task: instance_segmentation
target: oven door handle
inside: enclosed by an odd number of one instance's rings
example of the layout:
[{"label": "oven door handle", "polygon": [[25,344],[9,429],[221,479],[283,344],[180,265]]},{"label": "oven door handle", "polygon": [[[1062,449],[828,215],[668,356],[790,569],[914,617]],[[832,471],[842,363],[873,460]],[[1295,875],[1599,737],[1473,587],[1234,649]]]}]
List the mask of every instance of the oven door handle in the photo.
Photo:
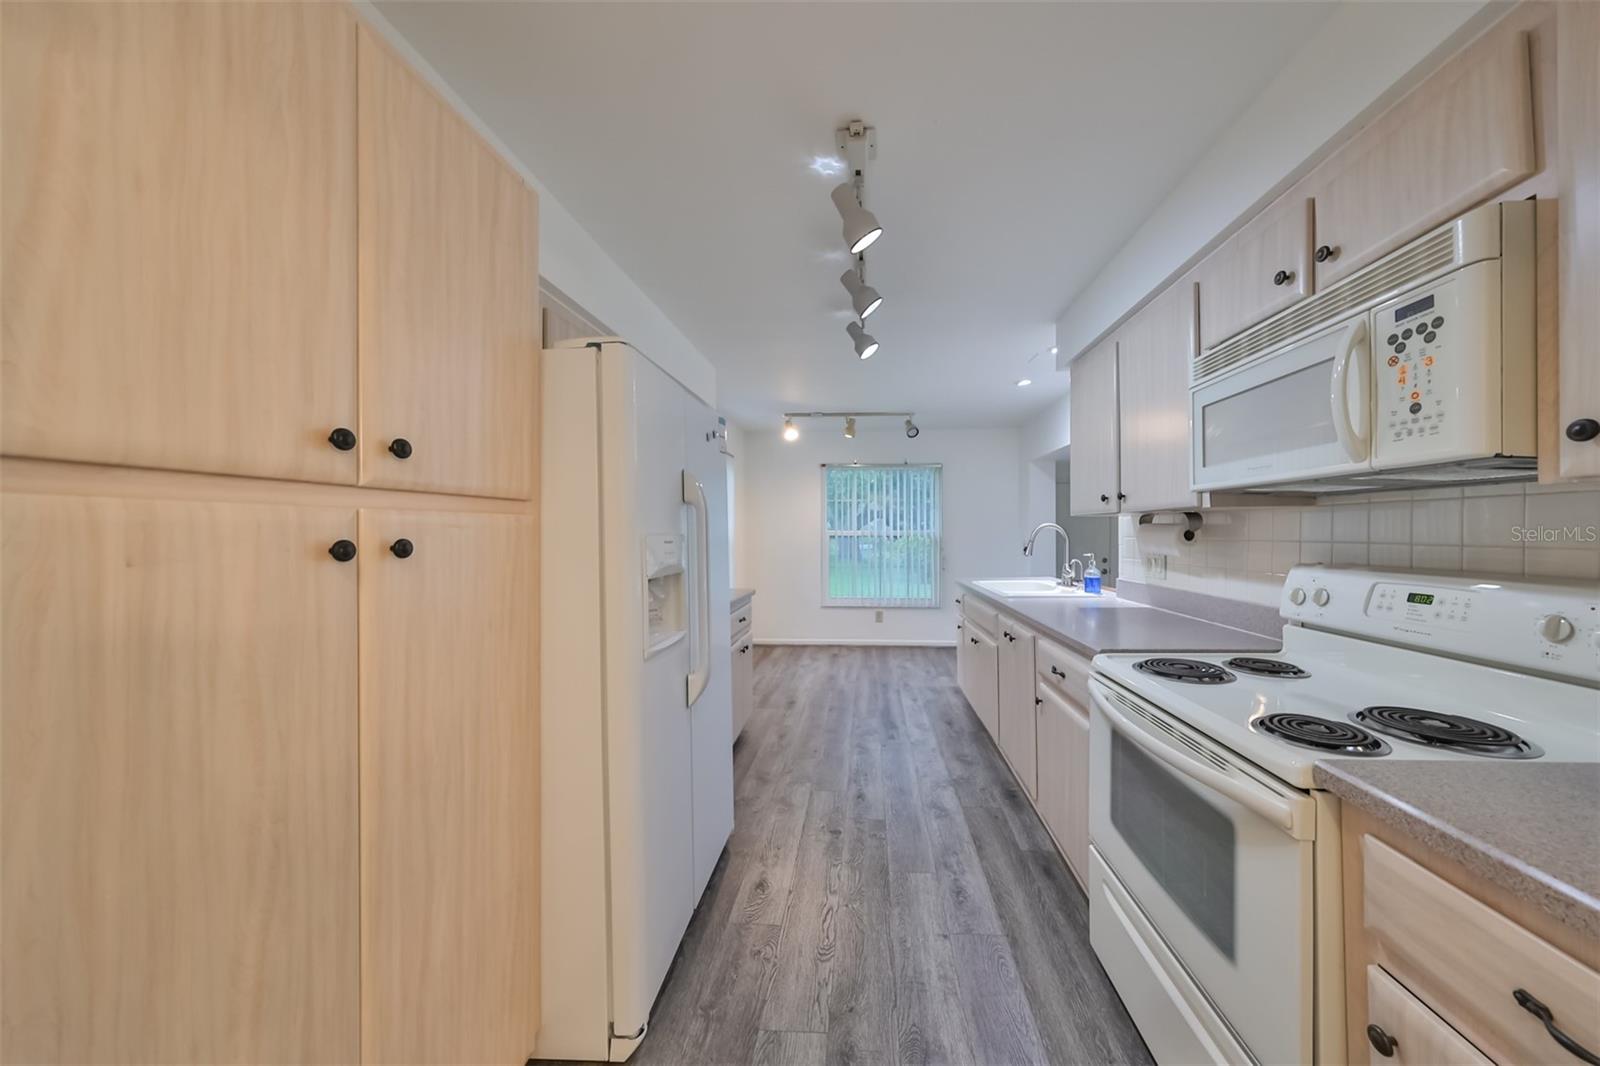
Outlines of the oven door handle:
[{"label": "oven door handle", "polygon": [[1092,699],[1111,724],[1148,754],[1208,789],[1235,801],[1297,839],[1311,839],[1310,832],[1297,825],[1296,806],[1287,799],[1254,782],[1242,782],[1182,754],[1172,747],[1151,736],[1130,720],[1108,700],[1099,682],[1095,681],[1090,684]]}]

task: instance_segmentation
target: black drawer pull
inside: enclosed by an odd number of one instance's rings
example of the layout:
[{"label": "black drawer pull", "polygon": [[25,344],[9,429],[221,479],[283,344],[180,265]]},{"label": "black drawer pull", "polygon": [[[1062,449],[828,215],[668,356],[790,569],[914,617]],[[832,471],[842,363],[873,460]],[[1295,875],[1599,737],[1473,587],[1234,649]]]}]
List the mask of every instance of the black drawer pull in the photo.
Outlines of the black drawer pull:
[{"label": "black drawer pull", "polygon": [[409,539],[401,538],[393,542],[390,547],[391,552],[398,558],[403,559],[409,558],[414,552],[414,545]]},{"label": "black drawer pull", "polygon": [[969,640],[974,645],[979,645],[979,640],[975,637],[970,637]]},{"label": "black drawer pull", "polygon": [[357,551],[355,543],[347,539],[338,539],[328,549],[330,556],[340,563],[348,562],[355,558]]},{"label": "black drawer pull", "polygon": [[1565,430],[1566,437],[1575,442],[1585,442],[1593,440],[1600,436],[1600,421],[1593,418],[1579,418],[1569,423]]},{"label": "black drawer pull", "polygon": [[1338,256],[1339,250],[1337,246],[1333,246],[1326,244],[1322,244],[1316,249],[1314,255],[1315,260],[1319,263],[1326,262]]},{"label": "black drawer pull", "polygon": [[1553,1040],[1572,1055],[1590,1066],[1600,1066],[1600,1057],[1584,1047],[1556,1025],[1552,1011],[1544,1004],[1524,989],[1514,989],[1513,996],[1518,1005],[1540,1020]]},{"label": "black drawer pull", "polygon": [[1051,674],[1065,681],[1066,675],[1056,667],[1053,664],[1049,669]]},{"label": "black drawer pull", "polygon": [[1042,698],[1036,696],[1034,701],[1036,706],[1040,706],[1044,702]]},{"label": "black drawer pull", "polygon": [[1273,282],[1275,286],[1282,286],[1290,283],[1294,278],[1294,272],[1280,269],[1273,275]]},{"label": "black drawer pull", "polygon": [[345,427],[339,427],[330,432],[328,439],[330,444],[339,451],[348,451],[354,448],[357,442],[356,433]]},{"label": "black drawer pull", "polygon": [[1382,1057],[1392,1057],[1400,1043],[1377,1024],[1369,1024],[1366,1029],[1366,1034],[1370,1043],[1375,1051]]},{"label": "black drawer pull", "polygon": [[747,616],[740,616],[737,621],[740,625],[747,621]]},{"label": "black drawer pull", "polygon": [[404,438],[395,438],[389,446],[388,451],[398,459],[404,460],[409,458],[413,453],[413,448],[410,442]]}]

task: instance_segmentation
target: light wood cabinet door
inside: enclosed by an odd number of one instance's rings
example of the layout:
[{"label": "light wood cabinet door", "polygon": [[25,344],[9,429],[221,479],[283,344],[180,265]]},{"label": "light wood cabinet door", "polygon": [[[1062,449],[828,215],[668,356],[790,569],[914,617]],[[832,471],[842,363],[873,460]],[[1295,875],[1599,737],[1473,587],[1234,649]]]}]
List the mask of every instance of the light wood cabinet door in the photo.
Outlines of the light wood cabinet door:
[{"label": "light wood cabinet door", "polygon": [[978,718],[992,739],[998,739],[998,650],[996,641],[969,623],[965,629],[969,648],[966,674],[967,686],[965,693]]},{"label": "light wood cabinet door", "polygon": [[1012,619],[1002,615],[999,645],[998,710],[999,744],[1015,775],[1030,797],[1037,797],[1037,742],[1035,704],[1035,634]]},{"label": "light wood cabinet door", "polygon": [[747,632],[731,649],[731,676],[733,691],[733,736],[736,741],[753,713],[754,696],[753,691],[753,672],[754,646]]},{"label": "light wood cabinet door", "polygon": [[10,1062],[352,1062],[357,1056],[357,565],[329,558],[331,543],[355,536],[356,514],[340,509],[12,494],[3,497],[3,708],[0,713],[5,848],[0,917],[4,996],[0,1059]]},{"label": "light wood cabinet door", "polygon": [[1070,389],[1069,400],[1071,432],[1069,499],[1071,515],[1113,514],[1119,511],[1118,343],[1117,337],[1111,337],[1084,353],[1070,364]]},{"label": "light wood cabinet door", "polygon": [[3,451],[11,455],[350,484],[357,479],[357,455],[329,444],[332,430],[356,427],[355,20],[345,6],[329,4],[40,3],[0,5],[3,127],[0,314],[4,318]]},{"label": "light wood cabinet door", "polygon": [[1277,313],[1311,292],[1311,202],[1299,186],[1289,190],[1246,224],[1203,262],[1196,273],[1200,291],[1200,348],[1210,347]]},{"label": "light wood cabinet door", "polygon": [[[1367,968],[1367,1008],[1369,1024],[1381,1031],[1369,1034],[1365,1045],[1352,1051],[1351,1060],[1398,1066],[1491,1066],[1491,1061],[1459,1033],[1430,1010],[1379,966],[1369,964]],[[1374,1041],[1392,1040],[1387,1056],[1375,1050]]]},{"label": "light wood cabinet door", "polygon": [[1196,293],[1193,279],[1185,276],[1144,307],[1119,333],[1117,384],[1117,399],[1121,511],[1135,512],[1194,506],[1199,498],[1190,490],[1191,454],[1189,374],[1195,346]]},{"label": "light wood cabinet door", "polygon": [[361,378],[361,485],[528,499],[535,488],[533,439],[540,340],[537,285],[537,206],[535,194],[421,78],[363,27],[359,50],[359,343]]},{"label": "light wood cabinet door", "polygon": [[[364,510],[361,515],[360,659],[361,1001],[362,1060],[371,1063],[523,1062],[534,1048],[538,997],[538,755],[535,525],[531,518],[508,515]],[[402,559],[393,546],[405,539],[410,555]]]},{"label": "light wood cabinet door", "polygon": [[1067,699],[1052,685],[1040,682],[1037,686],[1039,705],[1039,792],[1041,813],[1080,882],[1085,882],[1088,868],[1089,830],[1089,721],[1087,712]]},{"label": "light wood cabinet door", "polygon": [[1305,185],[1315,204],[1314,284],[1316,292],[1402,244],[1507,189],[1536,171],[1529,42],[1523,32],[1492,32],[1449,61],[1422,84],[1353,137],[1308,177]]},{"label": "light wood cabinet door", "polygon": [[1600,477],[1600,439],[1586,420],[1600,421],[1600,3],[1564,3],[1557,6],[1559,187],[1560,333],[1559,387],[1556,391],[1558,455],[1557,473],[1560,478]]}]

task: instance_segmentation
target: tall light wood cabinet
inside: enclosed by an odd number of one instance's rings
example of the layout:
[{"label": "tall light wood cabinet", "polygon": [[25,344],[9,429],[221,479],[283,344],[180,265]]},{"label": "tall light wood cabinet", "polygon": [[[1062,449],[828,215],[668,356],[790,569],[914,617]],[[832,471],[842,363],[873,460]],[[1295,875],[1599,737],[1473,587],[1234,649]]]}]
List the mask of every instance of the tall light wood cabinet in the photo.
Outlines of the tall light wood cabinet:
[{"label": "tall light wood cabinet", "polygon": [[13,455],[349,484],[357,478],[356,454],[330,445],[332,430],[356,427],[356,24],[350,10],[339,4],[39,4],[0,4],[0,98],[5,136],[0,207],[0,313],[4,320],[2,450]]},{"label": "tall light wood cabinet", "polygon": [[1314,285],[1318,291],[1408,240],[1507,189],[1535,172],[1537,164],[1528,37],[1520,32],[1490,33],[1448,62],[1403,99],[1344,144],[1303,183],[1315,209]]},{"label": "tall light wood cabinet", "polygon": [[361,485],[527,499],[533,494],[532,421],[540,340],[537,292],[537,207],[534,193],[422,79],[364,27],[359,42],[359,346],[361,366]]},{"label": "tall light wood cabinet", "polygon": [[524,904],[537,898],[538,753],[537,680],[529,647],[538,617],[533,520],[515,515],[366,510],[361,513],[360,655],[362,1048],[364,1061],[376,1063],[521,1062],[533,1048],[538,991],[537,910]]},{"label": "tall light wood cabinet", "polygon": [[1199,497],[1191,490],[1191,449],[1189,376],[1196,343],[1196,286],[1192,276],[1183,277],[1154,299],[1119,331],[1117,369],[1118,459],[1120,510],[1133,513],[1196,506]]},{"label": "tall light wood cabinet", "polygon": [[3,534],[3,702],[0,706],[0,801],[6,850],[0,904],[4,994],[0,1058],[10,1062],[351,1062],[358,1059],[357,614],[357,565],[332,559],[329,546],[356,536],[355,509],[9,493],[0,505]]},{"label": "tall light wood cabinet", "polygon": [[1557,8],[1559,146],[1560,338],[1559,386],[1555,403],[1557,476],[1564,478],[1600,477],[1600,438],[1595,432],[1600,419],[1600,3],[1562,3]]},{"label": "tall light wood cabinet", "polygon": [[1202,310],[1199,326],[1199,348],[1212,346],[1277,313],[1311,292],[1312,266],[1311,203],[1299,186],[1283,194],[1213,252],[1197,270]]},{"label": "tall light wood cabinet", "polygon": [[1113,335],[1075,359],[1070,366],[1069,408],[1071,432],[1069,499],[1071,515],[1114,514],[1119,511],[1118,340]]}]

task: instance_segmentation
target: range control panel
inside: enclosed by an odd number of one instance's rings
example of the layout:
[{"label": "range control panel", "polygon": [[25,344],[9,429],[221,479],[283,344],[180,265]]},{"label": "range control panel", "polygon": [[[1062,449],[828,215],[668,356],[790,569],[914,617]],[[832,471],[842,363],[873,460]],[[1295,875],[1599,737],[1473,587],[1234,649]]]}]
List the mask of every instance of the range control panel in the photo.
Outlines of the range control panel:
[{"label": "range control panel", "polygon": [[1285,621],[1513,668],[1563,676],[1591,684],[1600,684],[1600,589],[1592,582],[1533,582],[1505,579],[1412,574],[1302,565],[1291,570],[1283,592],[1280,612]]}]

